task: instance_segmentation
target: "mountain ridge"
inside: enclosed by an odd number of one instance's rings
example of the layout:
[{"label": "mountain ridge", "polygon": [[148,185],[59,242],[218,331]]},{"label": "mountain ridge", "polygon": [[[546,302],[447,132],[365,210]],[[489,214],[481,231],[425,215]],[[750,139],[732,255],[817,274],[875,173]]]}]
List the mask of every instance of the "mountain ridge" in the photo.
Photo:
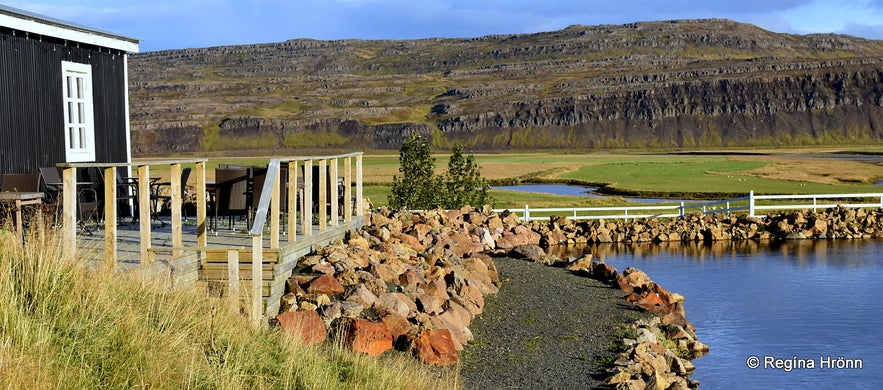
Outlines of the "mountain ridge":
[{"label": "mountain ridge", "polygon": [[274,43],[136,53],[130,58],[133,152],[137,156],[189,153],[256,154],[321,149],[397,149],[404,137],[417,133],[429,135],[439,147],[457,141],[479,150],[662,148],[734,147],[866,143],[879,142],[883,131],[883,42],[835,34],[792,35],[769,32],[758,27],[725,19],[695,19],[592,26],[575,25],[556,31],[527,34],[498,34],[475,38],[429,38],[414,40],[315,40],[303,38]]}]

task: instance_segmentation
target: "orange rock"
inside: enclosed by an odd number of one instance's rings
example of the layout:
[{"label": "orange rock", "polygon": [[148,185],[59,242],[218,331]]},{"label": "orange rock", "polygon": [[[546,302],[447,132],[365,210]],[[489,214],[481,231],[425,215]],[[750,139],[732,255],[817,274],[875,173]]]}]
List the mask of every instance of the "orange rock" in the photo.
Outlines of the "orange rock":
[{"label": "orange rock", "polygon": [[454,343],[449,329],[438,329],[436,330],[423,330],[417,337],[414,344],[416,353],[421,361],[426,364],[437,365],[446,365],[459,362]]},{"label": "orange rock", "polygon": [[287,312],[277,315],[276,320],[281,328],[286,331],[306,345],[314,345],[322,342],[326,338],[327,332],[324,323],[318,313],[313,309],[308,311]]},{"label": "orange rock", "polygon": [[378,356],[392,348],[393,337],[383,322],[377,322],[361,319],[355,319],[350,324],[347,335],[347,343],[353,351],[358,352],[365,353],[372,356]]},{"label": "orange rock", "polygon": [[320,276],[310,282],[306,290],[307,293],[325,294],[329,296],[333,296],[344,292],[344,287],[337,281],[333,275],[327,274]]},{"label": "orange rock", "polygon": [[381,320],[386,326],[388,330],[394,339],[409,332],[411,328],[411,323],[404,317],[394,313],[386,313],[381,316]]},{"label": "orange rock", "polygon": [[393,232],[390,236],[395,239],[410,246],[418,252],[423,252],[426,248],[420,241],[417,237],[407,234],[400,232]]}]

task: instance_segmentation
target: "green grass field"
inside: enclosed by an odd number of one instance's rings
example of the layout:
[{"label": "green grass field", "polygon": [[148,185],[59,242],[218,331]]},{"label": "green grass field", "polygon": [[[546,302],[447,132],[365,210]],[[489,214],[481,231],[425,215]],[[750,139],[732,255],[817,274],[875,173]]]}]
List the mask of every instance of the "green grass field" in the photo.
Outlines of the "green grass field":
[{"label": "green grass field", "polygon": [[[838,152],[865,154],[875,156],[883,155],[883,147],[870,147],[846,151],[808,149],[781,151],[758,151],[754,154],[714,154],[691,155],[655,154],[476,154],[476,161],[481,165],[482,175],[495,184],[540,183],[568,183],[594,186],[609,194],[634,197],[662,197],[708,199],[720,199],[746,195],[750,190],[758,194],[803,194],[881,192],[883,187],[873,184],[883,180],[883,164],[835,158]],[[619,198],[595,198],[547,195],[512,191],[493,190],[491,194],[496,200],[494,206],[499,208],[522,207],[526,204],[536,207],[612,206],[628,203]],[[398,153],[369,154],[363,157],[365,194],[375,206],[386,205],[393,176],[398,174]],[[268,159],[251,158],[226,161],[246,165],[265,165]],[[436,153],[436,172],[441,173],[446,169],[448,154]],[[220,161],[212,160],[206,165],[210,181],[214,170]],[[169,171],[159,167],[151,172],[161,176]]]}]

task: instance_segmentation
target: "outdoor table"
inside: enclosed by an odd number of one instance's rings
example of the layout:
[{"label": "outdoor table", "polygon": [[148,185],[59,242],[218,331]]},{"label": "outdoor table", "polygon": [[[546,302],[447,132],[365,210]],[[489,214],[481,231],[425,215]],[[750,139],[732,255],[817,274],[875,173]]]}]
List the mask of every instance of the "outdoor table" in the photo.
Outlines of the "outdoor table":
[{"label": "outdoor table", "polygon": [[44,196],[43,192],[14,192],[9,191],[5,192],[0,192],[0,202],[5,203],[14,203],[16,209],[15,213],[16,227],[16,233],[20,241],[23,241],[23,229],[22,206],[29,205],[40,205]]}]

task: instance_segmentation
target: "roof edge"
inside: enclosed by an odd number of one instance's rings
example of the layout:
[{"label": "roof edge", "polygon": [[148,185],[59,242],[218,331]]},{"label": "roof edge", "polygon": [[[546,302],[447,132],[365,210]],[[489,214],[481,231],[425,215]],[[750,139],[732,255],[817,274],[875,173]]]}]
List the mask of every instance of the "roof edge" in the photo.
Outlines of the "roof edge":
[{"label": "roof edge", "polygon": [[6,6],[0,4],[0,25],[17,30],[63,39],[135,53],[140,51],[138,39],[128,37],[52,18]]}]

